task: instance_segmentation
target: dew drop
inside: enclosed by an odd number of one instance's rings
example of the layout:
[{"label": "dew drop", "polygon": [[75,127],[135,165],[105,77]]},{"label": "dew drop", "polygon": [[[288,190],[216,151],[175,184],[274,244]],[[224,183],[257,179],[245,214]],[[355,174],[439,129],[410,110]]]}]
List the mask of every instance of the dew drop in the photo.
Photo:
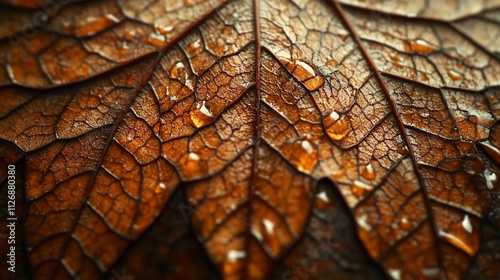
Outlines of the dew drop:
[{"label": "dew drop", "polygon": [[333,110],[328,116],[324,118],[324,124],[328,135],[331,139],[335,141],[339,141],[343,139],[349,133],[350,129],[350,125],[347,118],[345,114],[339,114]]},{"label": "dew drop", "polygon": [[371,190],[373,189],[373,187],[361,181],[357,180],[355,180],[353,184],[351,186],[351,190],[354,195],[358,197],[362,197],[363,196]]},{"label": "dew drop", "polygon": [[333,111],[332,111],[329,116],[331,118],[335,121],[339,120],[340,117],[337,112]]},{"label": "dew drop", "polygon": [[314,152],[314,151],[310,143],[308,142],[310,141],[304,140],[301,145],[304,150],[309,154]]},{"label": "dew drop", "polygon": [[486,181],[486,185],[489,190],[492,190],[494,187],[495,182],[497,181],[497,177],[496,173],[489,172],[491,171],[487,169],[484,172],[484,176]]},{"label": "dew drop", "polygon": [[412,223],[406,218],[402,218],[400,221],[399,225],[401,229],[405,230],[403,231],[408,231],[412,229]]},{"label": "dew drop", "polygon": [[328,209],[334,205],[334,201],[331,201],[326,191],[324,190],[322,190],[316,194],[315,204],[315,208],[319,210],[320,211],[324,211]]},{"label": "dew drop", "polygon": [[206,160],[202,160],[198,154],[193,152],[187,153],[189,154],[184,154],[179,160],[179,168],[184,178],[193,178],[205,174],[208,170],[208,164]]},{"label": "dew drop", "polygon": [[389,272],[389,273],[392,278],[396,280],[400,280],[401,278],[401,271],[396,269],[391,269],[387,271]]},{"label": "dew drop", "polygon": [[185,84],[189,89],[194,90],[192,79],[187,79],[185,82]]},{"label": "dew drop", "polygon": [[190,159],[194,161],[199,161],[200,159],[198,155],[198,154],[192,152],[188,154],[189,159]]},{"label": "dew drop", "polygon": [[324,78],[319,75],[313,68],[313,67],[305,62],[300,60],[296,60],[292,62],[284,60],[284,64],[285,64],[287,68],[297,80],[301,82],[308,90],[312,91],[316,90],[321,87],[324,83]]},{"label": "dew drop", "polygon": [[296,68],[292,71],[299,77],[306,79],[312,77],[316,75],[312,67],[308,64],[302,61],[298,60],[296,62]]},{"label": "dew drop", "polygon": [[132,31],[128,31],[124,36],[124,39],[128,41],[132,40],[133,39],[135,35],[135,31],[134,30],[130,30]]},{"label": "dew drop", "polygon": [[189,45],[186,49],[187,52],[191,54],[194,54],[199,52],[201,48],[201,43],[200,39],[197,39]]},{"label": "dew drop", "polygon": [[184,70],[185,66],[182,62],[178,62],[171,68],[170,72],[170,76],[174,79],[178,79],[183,68]]},{"label": "dew drop", "polygon": [[464,220],[462,222],[462,226],[468,233],[472,233],[473,229],[473,227],[472,226],[468,215],[465,215]]},{"label": "dew drop", "polygon": [[332,56],[328,56],[326,63],[326,65],[332,68],[336,67],[338,64],[338,62],[332,58],[330,57]]},{"label": "dew drop", "polygon": [[428,75],[424,73],[421,73],[421,80],[424,81],[428,81],[429,79]]},{"label": "dew drop", "polygon": [[368,164],[364,170],[363,170],[361,175],[364,179],[369,180],[374,180],[376,176],[375,175],[374,170],[371,164]]},{"label": "dew drop", "polygon": [[199,128],[209,123],[215,119],[215,117],[208,107],[206,106],[205,101],[198,101],[194,108],[190,110],[190,116],[191,120],[196,127]]},{"label": "dew drop", "polygon": [[343,177],[347,172],[346,168],[340,168],[335,170],[330,174],[330,177],[333,179],[339,179]]},{"label": "dew drop", "polygon": [[159,183],[157,187],[155,189],[155,193],[158,194],[162,192],[166,189],[166,185],[162,182],[160,183]]},{"label": "dew drop", "polygon": [[165,36],[157,33],[151,33],[149,37],[147,38],[147,42],[152,45],[156,47],[160,47],[164,45],[165,41]]},{"label": "dew drop", "polygon": [[161,34],[164,35],[165,35],[172,31],[173,29],[173,27],[171,26],[155,26],[155,31],[156,31]]},{"label": "dew drop", "polygon": [[417,39],[418,40],[406,41],[405,42],[405,51],[423,54],[428,54],[432,52],[436,51],[436,48],[425,40]]},{"label": "dew drop", "polygon": [[128,54],[129,50],[129,48],[126,42],[122,42],[121,46],[118,49],[118,54],[122,56]]},{"label": "dew drop", "polygon": [[407,147],[405,146],[407,145],[401,144],[403,145],[399,145],[397,148],[397,152],[401,155],[404,156],[408,154],[408,152],[409,152]]},{"label": "dew drop", "polygon": [[292,163],[299,171],[308,173],[312,172],[317,163],[316,148],[312,146],[310,142],[306,140],[302,141],[299,140],[295,142],[286,144],[280,149],[283,153]]},{"label": "dew drop", "polygon": [[317,90],[318,89],[324,84],[324,80],[323,77],[316,76],[303,82],[304,85],[311,91]]},{"label": "dew drop", "polygon": [[444,240],[452,244],[461,249],[471,256],[475,255],[474,254],[474,250],[470,246],[460,239],[454,235],[445,232],[441,230],[439,230],[439,236]]},{"label": "dew drop", "polygon": [[329,202],[330,201],[325,191],[321,191],[323,192],[318,193],[317,197],[323,201],[325,202]]},{"label": "dew drop", "polygon": [[107,15],[96,17],[94,16],[88,17],[83,21],[79,22],[78,24],[74,25],[65,26],[66,30],[71,33],[75,33],[79,36],[83,37],[84,36],[90,36],[95,34],[100,31],[117,23],[120,21],[115,15],[111,14],[105,14]]},{"label": "dew drop", "polygon": [[264,219],[263,222],[264,225],[266,230],[269,234],[272,234],[274,230],[275,224],[271,221],[267,219]]},{"label": "dew drop", "polygon": [[462,79],[462,78],[461,74],[453,70],[448,70],[448,72],[447,73],[450,78],[455,81],[461,81]]},{"label": "dew drop", "polygon": [[488,141],[483,141],[485,142],[479,142],[480,147],[498,164],[500,164],[500,152],[498,148],[494,146]]},{"label": "dew drop", "polygon": [[230,250],[228,253],[227,257],[229,261],[235,261],[239,259],[246,258],[246,253],[247,252],[243,251]]},{"label": "dew drop", "polygon": [[356,219],[356,220],[359,226],[364,229],[369,231],[371,230],[371,226],[367,223],[367,216],[365,215],[363,215]]},{"label": "dew drop", "polygon": [[430,115],[430,113],[425,109],[423,109],[419,111],[419,115],[424,118],[428,118]]},{"label": "dew drop", "polygon": [[109,20],[115,23],[118,23],[120,20],[113,14],[109,14],[108,12],[105,17]]},{"label": "dew drop", "polygon": [[473,118],[474,122],[479,123],[487,123],[494,120],[493,116],[488,112],[483,111],[479,111],[475,108],[470,108],[467,112],[467,114]]},{"label": "dew drop", "polygon": [[252,229],[251,232],[257,240],[262,241],[263,239],[263,238],[262,234],[258,231],[254,229]]},{"label": "dew drop", "polygon": [[200,109],[200,113],[201,112],[205,115],[210,117],[214,117],[212,113],[207,108],[205,105],[205,101],[202,101],[202,105]]}]

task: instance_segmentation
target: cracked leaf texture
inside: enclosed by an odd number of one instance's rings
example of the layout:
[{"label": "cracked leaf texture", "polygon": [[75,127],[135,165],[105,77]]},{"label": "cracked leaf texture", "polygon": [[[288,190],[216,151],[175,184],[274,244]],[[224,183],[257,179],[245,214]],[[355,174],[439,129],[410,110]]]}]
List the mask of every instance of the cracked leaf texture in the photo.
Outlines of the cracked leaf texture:
[{"label": "cracked leaf texture", "polygon": [[[17,273],[11,273],[2,261],[1,279],[114,279],[122,272],[140,279],[489,279],[500,278],[500,0],[409,1],[395,0],[366,1],[358,0],[208,0],[145,0],[61,1],[0,0],[0,166],[2,231],[7,228],[7,165],[17,165]],[[9,251],[6,235],[0,236],[2,257]]]}]

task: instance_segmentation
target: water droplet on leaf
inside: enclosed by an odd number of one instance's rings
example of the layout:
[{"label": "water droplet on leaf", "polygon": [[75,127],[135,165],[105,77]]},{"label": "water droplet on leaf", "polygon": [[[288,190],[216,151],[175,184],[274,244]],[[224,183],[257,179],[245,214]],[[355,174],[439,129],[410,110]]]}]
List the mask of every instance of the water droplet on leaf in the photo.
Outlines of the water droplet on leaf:
[{"label": "water droplet on leaf", "polygon": [[484,176],[486,181],[486,185],[489,190],[491,190],[495,187],[497,179],[497,177],[496,173],[492,173],[490,170],[486,169],[484,172]]},{"label": "water droplet on leaf", "polygon": [[453,234],[447,233],[441,230],[439,230],[439,236],[444,240],[452,244],[461,249],[471,256],[475,255],[473,254],[475,253],[473,248],[472,248],[462,240]]},{"label": "water droplet on leaf", "polygon": [[329,115],[324,118],[324,123],[326,131],[328,135],[332,140],[337,141],[342,140],[349,133],[350,129],[350,125],[347,118],[345,114],[339,114],[333,110]]},{"label": "water droplet on leaf", "polygon": [[304,150],[308,153],[309,153],[309,154],[314,152],[314,151],[310,143],[308,142],[310,141],[304,140],[301,145]]},{"label": "water droplet on leaf", "polygon": [[401,229],[403,229],[405,231],[410,231],[412,228],[412,223],[406,218],[402,218],[400,221],[399,225]]},{"label": "water droplet on leaf", "polygon": [[407,147],[405,146],[407,145],[402,144],[397,147],[397,151],[400,155],[404,156],[408,154],[409,152]]},{"label": "water droplet on leaf", "polygon": [[173,29],[173,27],[171,26],[155,26],[155,31],[156,31],[161,34],[164,35],[165,35],[172,31]]},{"label": "water droplet on leaf", "polygon": [[190,157],[188,158],[195,161],[199,161],[200,160],[199,156],[195,153],[191,153],[193,152],[189,153],[188,157]]},{"label": "water droplet on leaf", "polygon": [[227,256],[229,261],[235,261],[239,259],[246,258],[246,253],[247,252],[243,251],[230,250]]},{"label": "water droplet on leaf", "polygon": [[321,191],[323,192],[318,193],[317,197],[323,201],[325,202],[329,202],[330,201],[325,191]]},{"label": "water droplet on leaf", "polygon": [[189,152],[191,153],[185,154],[180,158],[179,163],[179,168],[181,171],[182,175],[186,178],[192,178],[206,173],[208,169],[208,165],[206,160],[201,160],[200,156],[193,152]]},{"label": "water droplet on leaf", "polygon": [[310,142],[306,140],[302,141],[301,140],[291,143],[285,144],[281,149],[283,153],[292,163],[300,171],[308,173],[312,172],[317,162],[316,148],[312,146]]},{"label": "water droplet on leaf", "polygon": [[362,197],[363,196],[373,189],[373,187],[361,181],[357,180],[355,180],[353,184],[351,186],[351,190],[354,195],[358,197]]},{"label": "water droplet on leaf", "polygon": [[182,70],[182,69],[186,68],[185,67],[184,63],[180,62],[178,62],[171,68],[170,72],[170,76],[175,79],[178,79]]},{"label": "water droplet on leaf", "polygon": [[421,73],[421,80],[424,81],[428,81],[429,79],[428,75],[424,73]]},{"label": "water droplet on leaf", "polygon": [[97,16],[90,16],[79,22],[73,24],[65,25],[65,29],[70,33],[73,33],[80,37],[89,36],[93,35],[109,27],[114,25],[120,21],[115,15],[111,14],[106,14],[106,15],[95,17]]},{"label": "water droplet on leaf", "polygon": [[371,227],[367,222],[367,216],[365,215],[363,215],[356,219],[356,220],[359,226],[364,229],[368,231],[371,231]]},{"label": "water droplet on leaf", "polygon": [[126,42],[122,42],[121,46],[118,49],[119,56],[120,55],[124,55],[128,54],[129,50],[129,48]]},{"label": "water droplet on leaf", "polygon": [[388,271],[391,277],[395,280],[400,280],[401,278],[401,271],[396,269],[392,269]]},{"label": "water droplet on leaf", "polygon": [[436,51],[436,48],[425,40],[417,39],[418,40],[406,41],[405,42],[405,51],[423,54],[428,54],[432,52]]},{"label": "water droplet on leaf", "polygon": [[267,219],[265,219],[264,218],[263,223],[266,229],[267,233],[272,234],[274,230],[275,224],[271,221]]},{"label": "water droplet on leaf", "polygon": [[155,189],[155,193],[157,194],[162,192],[166,189],[166,185],[162,182],[161,181]]},{"label": "water droplet on leaf", "polygon": [[190,110],[190,117],[193,124],[198,128],[199,128],[209,123],[215,119],[215,117],[210,110],[206,105],[205,101],[199,101],[192,105],[195,107]]},{"label": "water droplet on leaf", "polygon": [[500,152],[497,147],[493,146],[489,141],[485,141],[483,142],[479,142],[480,147],[498,164],[500,164]]},{"label": "water droplet on leaf", "polygon": [[165,39],[164,35],[163,35],[156,33],[151,33],[149,37],[147,37],[147,43],[148,43],[156,47],[162,47],[165,43]]},{"label": "water droplet on leaf", "polygon": [[299,60],[290,61],[284,60],[284,63],[287,68],[297,80],[301,82],[308,90],[312,91],[316,90],[321,87],[324,83],[324,78],[317,73],[312,66],[303,61]]},{"label": "water droplet on leaf", "polygon": [[365,179],[370,181],[375,179],[376,176],[375,175],[374,170],[371,164],[368,164],[364,169],[362,172],[361,176]]},{"label": "water droplet on leaf", "polygon": [[201,43],[200,39],[198,39],[196,40],[190,44],[188,46],[186,49],[187,52],[191,54],[195,54],[200,52],[201,48]]},{"label": "water droplet on leaf", "polygon": [[132,31],[128,31],[124,36],[124,39],[128,41],[132,40],[133,39],[135,35],[135,31],[134,30],[130,30]]},{"label": "water droplet on leaf", "polygon": [[461,81],[462,79],[462,75],[459,73],[453,70],[448,70],[448,75],[452,80],[457,81]]},{"label": "water droplet on leaf", "polygon": [[465,215],[464,220],[462,222],[462,226],[468,233],[472,233],[473,229],[468,215]]}]

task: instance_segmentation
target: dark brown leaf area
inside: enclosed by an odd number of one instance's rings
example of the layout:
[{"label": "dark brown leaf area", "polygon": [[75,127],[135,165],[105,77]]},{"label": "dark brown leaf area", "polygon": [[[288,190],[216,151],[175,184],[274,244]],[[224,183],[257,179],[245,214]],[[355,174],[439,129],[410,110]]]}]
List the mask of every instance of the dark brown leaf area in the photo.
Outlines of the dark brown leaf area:
[{"label": "dark brown leaf area", "polygon": [[7,165],[16,165],[16,253],[16,273],[9,272],[2,260],[0,275],[1,279],[126,279],[127,275],[140,279],[397,279],[500,279],[500,39],[500,1],[296,0],[173,1],[169,0],[38,1],[0,0],[0,226],[0,251],[3,259],[7,251]]}]

